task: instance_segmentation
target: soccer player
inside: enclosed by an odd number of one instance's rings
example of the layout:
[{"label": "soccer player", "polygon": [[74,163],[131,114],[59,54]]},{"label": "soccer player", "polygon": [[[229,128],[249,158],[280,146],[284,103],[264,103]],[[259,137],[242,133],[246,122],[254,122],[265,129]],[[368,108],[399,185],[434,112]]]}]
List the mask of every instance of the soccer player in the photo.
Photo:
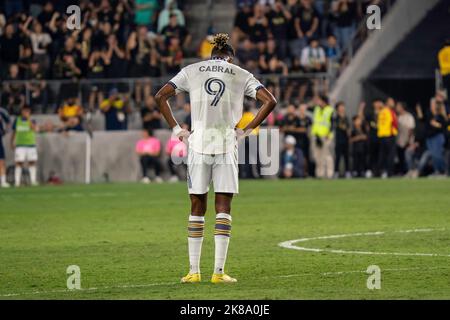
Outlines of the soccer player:
[{"label": "soccer player", "polygon": [[[214,182],[216,221],[215,228],[215,265],[211,283],[232,283],[238,281],[225,274],[224,270],[231,230],[231,202],[234,194],[238,194],[238,170],[237,141],[250,134],[253,129],[257,128],[275,107],[276,101],[272,94],[249,72],[231,63],[234,57],[234,49],[228,43],[229,37],[225,34],[217,34],[214,38],[211,59],[190,65],[184,68],[156,94],[156,100],[163,115],[176,136],[182,141],[189,140],[188,163],[188,175],[187,180],[191,203],[191,212],[188,225],[188,241],[190,268],[189,274],[181,279],[181,283],[195,283],[201,281],[200,270],[200,260],[208,192],[210,183]],[[191,117],[192,123],[191,132],[181,128],[172,113],[167,99],[181,92],[189,93],[191,104]],[[254,119],[243,129],[235,129],[242,116],[244,95],[262,101],[262,106]]]},{"label": "soccer player", "polygon": [[38,158],[36,144],[36,137],[37,125],[31,119],[31,108],[25,104],[21,111],[21,115],[17,117],[13,125],[13,133],[11,137],[11,144],[13,151],[15,148],[15,161],[16,165],[15,170],[15,186],[19,188],[21,181],[22,169],[27,161],[28,164],[28,168],[30,176],[30,181],[33,186],[37,185],[36,163]]}]

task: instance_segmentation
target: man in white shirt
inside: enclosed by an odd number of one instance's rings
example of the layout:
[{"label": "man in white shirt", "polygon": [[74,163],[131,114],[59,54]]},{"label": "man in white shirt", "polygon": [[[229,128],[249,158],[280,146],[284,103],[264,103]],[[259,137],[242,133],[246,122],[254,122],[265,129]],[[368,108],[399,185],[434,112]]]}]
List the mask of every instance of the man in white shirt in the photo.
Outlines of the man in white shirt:
[{"label": "man in white shirt", "polygon": [[407,111],[405,103],[399,101],[396,106],[396,110],[398,114],[398,134],[396,139],[397,147],[397,153],[399,160],[399,168],[402,174],[404,174],[412,168],[407,168],[405,156],[405,152],[409,145],[414,142],[414,138],[415,120],[411,113]]},{"label": "man in white shirt", "polygon": [[[188,186],[191,202],[191,213],[189,218],[188,235],[190,266],[189,274],[181,279],[182,283],[195,283],[201,281],[199,264],[203,239],[204,219],[207,203],[207,195],[210,183],[213,182],[215,194],[216,221],[215,230],[215,267],[211,282],[216,283],[231,283],[237,280],[225,274],[224,270],[231,230],[231,201],[234,194],[238,193],[238,169],[237,140],[247,135],[267,117],[276,105],[276,101],[272,94],[249,72],[231,63],[234,57],[234,49],[227,43],[229,39],[227,34],[219,34],[214,37],[211,59],[190,65],[184,68],[158,92],[155,98],[163,115],[176,136],[183,140],[189,140],[188,165]],[[167,99],[181,92],[186,92],[190,95],[192,128],[190,132],[181,128],[173,116]],[[263,105],[254,119],[243,130],[235,129],[242,116],[244,95],[261,101]]]}]

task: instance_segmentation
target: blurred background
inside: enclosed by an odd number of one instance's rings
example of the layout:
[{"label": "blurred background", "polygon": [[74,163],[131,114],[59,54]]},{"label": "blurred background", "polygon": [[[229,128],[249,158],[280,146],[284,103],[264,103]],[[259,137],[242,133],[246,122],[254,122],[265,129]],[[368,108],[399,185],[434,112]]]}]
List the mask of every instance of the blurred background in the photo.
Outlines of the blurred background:
[{"label": "blurred background", "polygon": [[[448,101],[450,69],[450,2],[446,0],[249,0],[245,1],[217,0],[108,0],[86,1],[3,0],[0,4],[0,127],[4,148],[4,186],[30,183],[26,164],[18,182],[14,174],[17,169],[11,137],[25,105],[31,109],[30,122],[36,130],[37,176],[40,184],[82,183],[119,181],[172,182],[184,179],[185,169],[170,159],[171,153],[182,159],[186,153],[185,147],[173,139],[155,103],[153,94],[185,65],[209,58],[212,47],[210,41],[216,32],[228,32],[236,52],[235,63],[254,73],[277,98],[280,104],[264,123],[264,127],[280,129],[280,179],[304,178],[443,177],[450,174],[449,109]],[[180,94],[171,103],[177,121],[186,128],[190,127],[190,97]],[[371,4],[380,8],[381,30],[369,30],[366,21],[370,16],[365,12]],[[81,29],[67,29],[67,8],[71,5],[79,5]],[[249,99],[244,106],[244,114],[239,126],[244,127],[256,114],[259,105]],[[241,165],[240,178],[261,178],[259,163]],[[259,139],[256,130],[250,139]]]}]

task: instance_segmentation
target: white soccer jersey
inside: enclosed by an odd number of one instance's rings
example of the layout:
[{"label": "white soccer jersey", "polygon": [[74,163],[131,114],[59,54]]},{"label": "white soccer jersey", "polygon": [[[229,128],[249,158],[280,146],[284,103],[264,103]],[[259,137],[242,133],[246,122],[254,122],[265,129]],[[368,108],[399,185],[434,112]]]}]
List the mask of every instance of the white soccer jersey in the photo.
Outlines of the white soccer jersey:
[{"label": "white soccer jersey", "polygon": [[208,154],[221,154],[234,151],[236,147],[235,127],[242,116],[244,96],[255,98],[258,90],[264,86],[249,72],[222,59],[212,59],[190,65],[182,69],[169,83],[175,87],[177,93],[182,92],[189,92],[191,107],[191,116],[192,126],[189,141],[190,148],[199,153]]}]

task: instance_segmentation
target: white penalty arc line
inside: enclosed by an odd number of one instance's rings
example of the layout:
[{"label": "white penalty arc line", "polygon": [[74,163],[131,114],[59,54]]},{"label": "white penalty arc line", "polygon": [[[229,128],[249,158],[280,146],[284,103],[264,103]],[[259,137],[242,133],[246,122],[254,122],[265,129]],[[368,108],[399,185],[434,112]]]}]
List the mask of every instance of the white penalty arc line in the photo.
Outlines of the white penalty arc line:
[{"label": "white penalty arc line", "polygon": [[[336,239],[350,237],[371,236],[375,236],[384,235],[390,232],[382,231],[373,232],[357,233],[333,235],[304,238],[286,241],[278,244],[280,247],[284,248],[310,252],[324,252],[340,254],[349,254],[372,255],[382,255],[405,256],[415,256],[438,257],[450,257],[450,254],[423,253],[387,252],[368,251],[348,250],[337,249],[315,248],[311,248],[294,245],[297,243],[318,240]],[[421,229],[415,229],[394,231],[391,233],[415,233],[422,232],[445,231],[445,228],[431,229],[433,228],[425,228]]]}]

